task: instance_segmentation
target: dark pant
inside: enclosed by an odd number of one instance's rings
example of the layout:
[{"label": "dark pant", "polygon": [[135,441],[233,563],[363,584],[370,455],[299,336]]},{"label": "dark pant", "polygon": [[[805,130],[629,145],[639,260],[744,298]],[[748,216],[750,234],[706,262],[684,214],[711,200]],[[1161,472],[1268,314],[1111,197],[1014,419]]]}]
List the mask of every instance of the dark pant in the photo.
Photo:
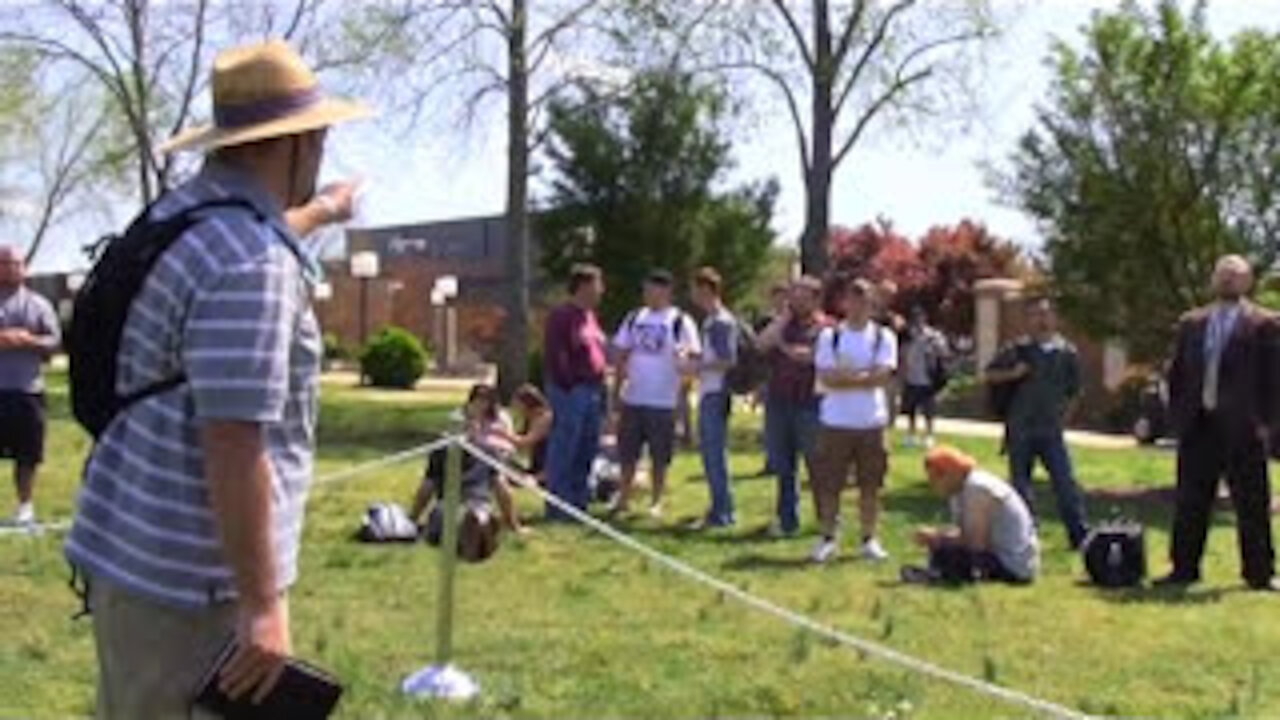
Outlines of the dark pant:
[{"label": "dark pant", "polygon": [[811,480],[813,475],[811,466],[818,425],[818,407],[816,402],[797,403],[769,398],[767,402],[766,419],[766,439],[778,484],[776,513],[780,528],[785,532],[795,532],[799,527],[797,479],[798,456],[803,458],[809,467]]},{"label": "dark pant", "polygon": [[1033,494],[1031,479],[1033,465],[1036,459],[1040,460],[1048,471],[1059,515],[1065,527],[1072,547],[1078,547],[1083,541],[1087,532],[1086,524],[1087,518],[1082,494],[1073,474],[1071,459],[1062,433],[1061,431],[1010,436],[1007,447],[1012,484],[1034,513]]},{"label": "dark pant", "polygon": [[732,398],[727,391],[704,394],[700,399],[697,424],[700,450],[710,493],[711,506],[706,518],[710,524],[723,525],[734,524],[734,506],[729,477],[727,452],[728,426]]},{"label": "dark pant", "polygon": [[19,466],[34,467],[43,463],[46,428],[45,400],[43,395],[19,392],[0,392],[0,458],[14,460]]},{"label": "dark pant", "polygon": [[[549,382],[547,390],[553,413],[553,418],[547,453],[547,479],[550,492],[582,510],[586,509],[590,499],[588,480],[592,464],[598,452],[603,408],[603,388],[598,385],[576,385],[566,390]],[[550,520],[567,520],[567,516],[548,503],[545,516]]]},{"label": "dark pant", "polygon": [[940,581],[948,583],[967,583],[981,581],[992,581],[1014,583],[1022,583],[1027,582],[1005,568],[996,555],[988,551],[976,551],[957,545],[944,545],[930,552],[930,569]]},{"label": "dark pant", "polygon": [[1218,418],[1207,414],[1199,417],[1191,428],[1181,436],[1178,453],[1176,506],[1171,553],[1175,575],[1189,579],[1199,579],[1200,566],[1219,481],[1225,475],[1237,518],[1238,538],[1243,577],[1250,585],[1261,585],[1270,581],[1274,573],[1274,556],[1270,518],[1270,495],[1266,449],[1260,439],[1247,430],[1232,430]]}]

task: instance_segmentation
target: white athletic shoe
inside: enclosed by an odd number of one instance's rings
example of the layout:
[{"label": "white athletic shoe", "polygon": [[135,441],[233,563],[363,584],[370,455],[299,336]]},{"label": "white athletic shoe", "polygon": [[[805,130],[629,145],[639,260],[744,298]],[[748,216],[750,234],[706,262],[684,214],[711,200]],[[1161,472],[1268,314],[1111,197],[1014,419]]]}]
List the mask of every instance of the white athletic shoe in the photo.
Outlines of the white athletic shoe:
[{"label": "white athletic shoe", "polygon": [[663,508],[662,503],[651,504],[648,510],[648,515],[654,519],[661,519],[663,512]]},{"label": "white athletic shoe", "polygon": [[863,559],[876,562],[882,562],[888,560],[890,557],[889,553],[885,550],[876,538],[872,538],[863,543],[860,554]]},{"label": "white athletic shoe", "polygon": [[924,447],[931,450],[935,445],[935,438],[931,435],[926,437],[924,443]]},{"label": "white athletic shoe", "polygon": [[814,548],[811,554],[811,559],[814,563],[823,564],[828,562],[837,556],[839,550],[838,543],[834,540],[822,538]]},{"label": "white athletic shoe", "polygon": [[13,517],[13,523],[16,525],[33,525],[37,522],[33,504],[28,502],[20,504]]}]

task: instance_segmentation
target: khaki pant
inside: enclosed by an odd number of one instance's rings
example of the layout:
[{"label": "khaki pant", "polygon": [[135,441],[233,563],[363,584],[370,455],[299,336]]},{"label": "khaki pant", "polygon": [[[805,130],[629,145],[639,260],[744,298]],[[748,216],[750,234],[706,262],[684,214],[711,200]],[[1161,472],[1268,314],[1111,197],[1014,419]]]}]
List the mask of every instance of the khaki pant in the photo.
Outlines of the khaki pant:
[{"label": "khaki pant", "polygon": [[812,487],[818,520],[825,532],[834,529],[838,521],[840,495],[847,484],[852,469],[856,483],[862,492],[878,492],[883,485],[888,468],[888,455],[885,445],[885,433],[883,429],[854,430],[828,427],[819,427],[814,453]]},{"label": "khaki pant", "polygon": [[234,631],[235,607],[234,603],[221,603],[199,611],[186,611],[155,603],[98,580],[90,582],[89,595],[99,667],[96,717],[102,720],[160,720],[217,717],[191,707],[199,684]]}]

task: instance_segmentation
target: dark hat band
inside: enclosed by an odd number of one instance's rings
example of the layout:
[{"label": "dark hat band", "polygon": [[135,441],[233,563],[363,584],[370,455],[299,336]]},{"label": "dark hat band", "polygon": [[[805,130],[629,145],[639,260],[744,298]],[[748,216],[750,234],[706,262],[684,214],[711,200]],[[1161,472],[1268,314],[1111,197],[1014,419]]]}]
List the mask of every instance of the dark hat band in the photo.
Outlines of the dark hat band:
[{"label": "dark hat band", "polygon": [[318,87],[313,87],[307,89],[248,103],[220,105],[215,104],[214,117],[216,126],[221,129],[236,129],[281,119],[290,116],[319,102],[323,98]]}]

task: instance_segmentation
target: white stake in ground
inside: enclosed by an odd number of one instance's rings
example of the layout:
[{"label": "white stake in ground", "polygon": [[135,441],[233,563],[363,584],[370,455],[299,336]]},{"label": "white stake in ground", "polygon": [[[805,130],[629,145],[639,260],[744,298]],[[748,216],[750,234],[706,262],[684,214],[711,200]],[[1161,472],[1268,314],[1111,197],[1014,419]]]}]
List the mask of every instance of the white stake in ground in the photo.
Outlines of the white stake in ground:
[{"label": "white stake in ground", "polygon": [[479,684],[466,673],[452,665],[452,639],[454,596],[454,581],[457,563],[458,513],[461,491],[461,447],[453,442],[447,449],[444,489],[439,571],[440,577],[437,610],[437,646],[435,663],[415,672],[404,680],[401,687],[404,693],[415,697],[464,701],[475,697],[479,691]]}]

